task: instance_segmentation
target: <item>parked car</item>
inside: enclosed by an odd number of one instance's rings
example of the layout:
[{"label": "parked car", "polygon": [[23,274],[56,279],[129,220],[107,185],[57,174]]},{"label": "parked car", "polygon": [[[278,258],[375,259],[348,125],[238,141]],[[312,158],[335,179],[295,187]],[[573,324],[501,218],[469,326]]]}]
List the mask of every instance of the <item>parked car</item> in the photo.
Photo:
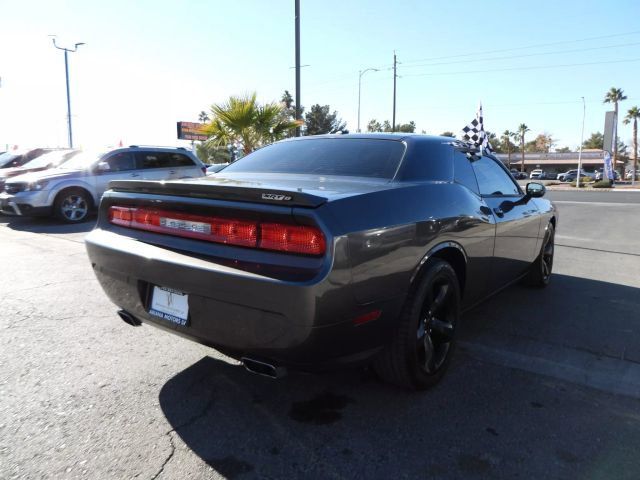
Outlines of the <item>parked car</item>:
[{"label": "parked car", "polygon": [[[630,170],[626,172],[625,176],[625,180],[631,181],[633,176],[633,170]],[[640,180],[640,170],[637,170],[635,176],[635,180]]]},{"label": "parked car", "polygon": [[551,180],[556,180],[558,175],[557,173],[553,172],[543,172],[543,174],[540,178],[540,179]]},{"label": "parked car", "polygon": [[[596,181],[600,181],[603,180],[603,171],[602,169],[598,169],[595,174],[595,179]],[[613,173],[615,181],[619,181],[620,179],[620,174],[616,171],[614,169]]]},{"label": "parked car", "polygon": [[53,169],[21,175],[10,179],[5,183],[5,191],[0,194],[0,211],[6,214],[21,215],[54,215],[65,222],[74,223],[86,220],[94,206],[97,206],[110,181],[126,179],[159,180],[200,177],[204,176],[205,168],[201,161],[190,152],[182,148],[132,146],[125,148],[120,148],[99,154],[84,152]]},{"label": "parked car", "polygon": [[539,169],[535,169],[531,171],[529,178],[532,179],[538,179],[544,174],[543,170]]},{"label": "parked car", "polygon": [[353,134],[303,137],[268,145],[229,165],[219,174],[201,179],[163,182],[114,182],[102,198],[96,228],[85,238],[88,254],[95,273],[108,297],[118,306],[121,318],[130,325],[149,323],[217,349],[241,361],[249,371],[277,378],[288,368],[310,371],[371,362],[379,375],[386,380],[413,389],[424,389],[438,382],[452,359],[461,311],[521,278],[536,286],[547,286],[551,275],[557,212],[540,183],[529,183],[524,192],[497,158],[481,155],[462,142],[443,141],[443,137]]},{"label": "parked car", "polygon": [[[562,182],[566,182],[575,181],[577,175],[578,169],[571,169],[566,172],[559,174],[557,178],[559,180]],[[594,179],[596,174],[593,172],[588,172],[583,169],[581,175],[590,177],[590,178]]]},{"label": "parked car", "polygon": [[13,177],[27,173],[39,171],[57,167],[64,162],[79,153],[79,150],[70,150],[57,150],[46,153],[31,160],[19,167],[5,168],[0,169],[0,192],[4,191],[4,184],[8,178]]},{"label": "parked car", "polygon": [[519,171],[515,169],[511,169],[510,171],[513,176],[516,180],[525,179],[527,179],[528,178],[526,172]]},{"label": "parked car", "polygon": [[230,164],[228,163],[221,163],[217,164],[214,164],[207,166],[207,175],[216,173],[220,171]]},{"label": "parked car", "polygon": [[51,149],[35,148],[37,149],[8,151],[0,154],[0,169],[19,167],[36,158],[43,154],[51,151]]}]

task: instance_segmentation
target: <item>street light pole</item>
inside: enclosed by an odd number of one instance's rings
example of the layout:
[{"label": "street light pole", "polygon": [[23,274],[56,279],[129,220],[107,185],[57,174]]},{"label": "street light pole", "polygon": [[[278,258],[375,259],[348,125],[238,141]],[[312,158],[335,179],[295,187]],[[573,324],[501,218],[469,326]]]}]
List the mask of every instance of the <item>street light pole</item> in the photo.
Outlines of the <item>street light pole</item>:
[{"label": "street light pole", "polygon": [[[301,101],[300,84],[300,18],[300,0],[295,0],[295,64],[296,80],[295,119],[300,122],[301,112],[300,105]],[[301,135],[301,129],[299,125],[297,125],[295,132],[297,138]]]},{"label": "street light pole", "polygon": [[56,39],[54,38],[52,39],[54,47],[60,50],[64,51],[65,72],[66,86],[67,110],[68,138],[69,148],[73,148],[72,120],[71,113],[70,91],[69,82],[68,59],[68,52],[74,53],[80,45],[85,45],[81,42],[75,44],[73,49],[61,47],[56,44]]},{"label": "street light pole", "polygon": [[581,97],[583,105],[583,115],[582,124],[581,139],[579,153],[578,164],[578,168],[576,184],[576,188],[579,189],[580,187],[580,179],[582,166],[581,161],[582,152],[584,139],[584,130],[586,110],[586,105],[584,97]]},{"label": "street light pole", "polygon": [[357,132],[360,133],[361,131],[360,126],[360,122],[361,100],[361,80],[363,75],[368,71],[379,71],[378,69],[372,68],[367,68],[367,69],[360,71],[359,72],[358,98],[358,106],[357,127]]}]

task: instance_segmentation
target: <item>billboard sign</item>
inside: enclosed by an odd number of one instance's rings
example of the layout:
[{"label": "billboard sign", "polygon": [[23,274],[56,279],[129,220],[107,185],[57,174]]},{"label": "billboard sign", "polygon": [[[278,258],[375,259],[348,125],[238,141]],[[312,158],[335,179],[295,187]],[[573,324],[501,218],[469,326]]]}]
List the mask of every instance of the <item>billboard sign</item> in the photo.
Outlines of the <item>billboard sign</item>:
[{"label": "billboard sign", "polygon": [[204,124],[200,123],[190,122],[186,122],[179,121],[177,124],[177,139],[190,140],[206,141],[208,138],[207,134],[203,131]]}]

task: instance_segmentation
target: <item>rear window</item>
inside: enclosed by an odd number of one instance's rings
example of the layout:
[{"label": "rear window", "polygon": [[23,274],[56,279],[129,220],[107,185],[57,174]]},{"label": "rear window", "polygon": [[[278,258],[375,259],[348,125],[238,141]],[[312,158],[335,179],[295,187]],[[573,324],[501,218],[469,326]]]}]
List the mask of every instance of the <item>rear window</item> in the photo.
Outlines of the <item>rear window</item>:
[{"label": "rear window", "polygon": [[405,150],[404,144],[396,141],[370,139],[323,138],[310,140],[292,141],[273,144],[256,151],[226,167],[224,172],[286,173],[324,176],[328,175],[370,177],[392,179],[397,170]]}]

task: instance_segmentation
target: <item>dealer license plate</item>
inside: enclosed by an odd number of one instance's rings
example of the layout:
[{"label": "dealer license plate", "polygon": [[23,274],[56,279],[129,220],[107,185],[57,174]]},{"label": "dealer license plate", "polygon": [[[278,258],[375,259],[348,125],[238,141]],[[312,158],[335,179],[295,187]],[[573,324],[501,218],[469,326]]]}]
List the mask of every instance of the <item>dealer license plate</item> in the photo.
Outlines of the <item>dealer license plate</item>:
[{"label": "dealer license plate", "polygon": [[151,306],[149,312],[151,314],[182,326],[186,326],[188,318],[188,295],[184,293],[165,287],[154,286],[152,295]]}]

